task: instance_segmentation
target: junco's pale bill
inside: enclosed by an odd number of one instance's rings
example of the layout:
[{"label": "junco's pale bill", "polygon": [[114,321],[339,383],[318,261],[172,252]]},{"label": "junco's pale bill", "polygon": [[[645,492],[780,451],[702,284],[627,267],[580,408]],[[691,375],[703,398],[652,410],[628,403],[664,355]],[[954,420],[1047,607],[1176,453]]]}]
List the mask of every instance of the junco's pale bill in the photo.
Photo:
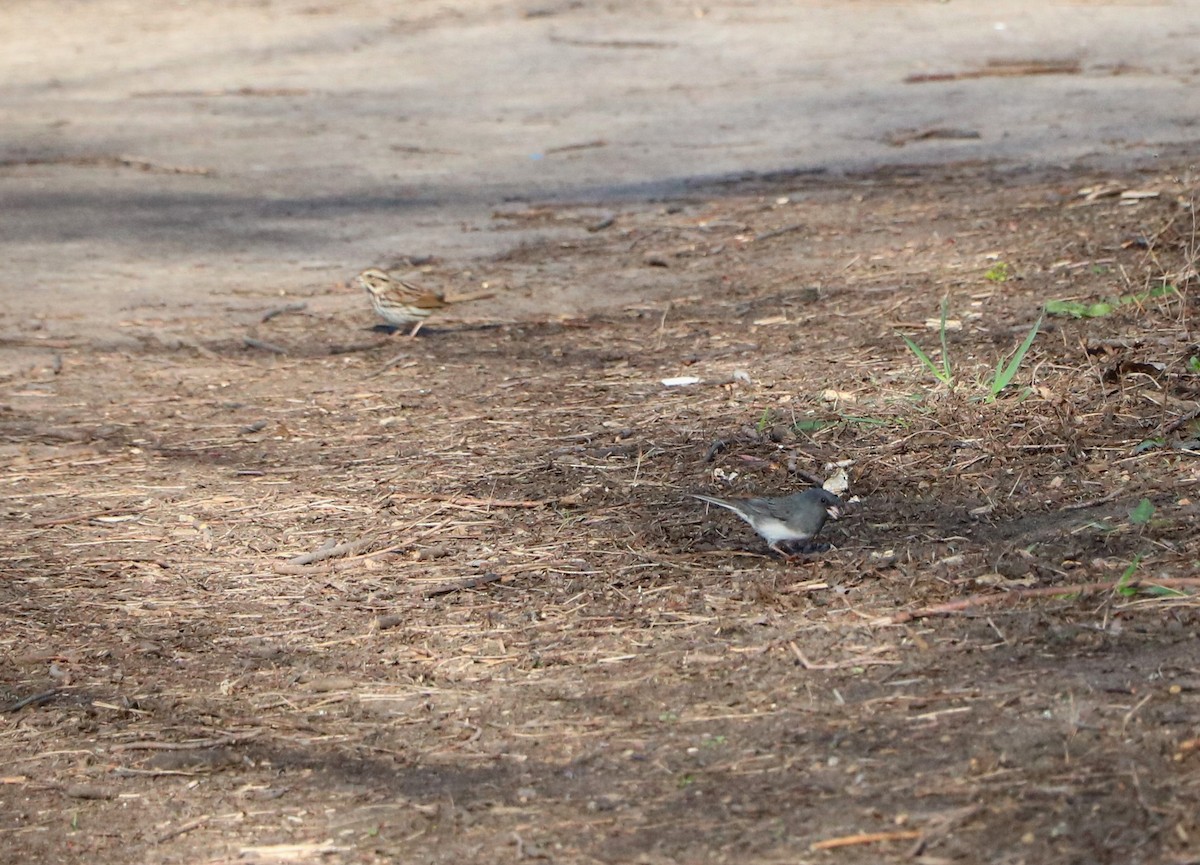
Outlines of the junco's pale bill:
[{"label": "junco's pale bill", "polygon": [[844,503],[838,496],[822,488],[815,487],[786,497],[725,499],[701,494],[693,494],[694,498],[731,510],[746,522],[767,541],[770,549],[789,559],[791,555],[779,546],[785,542],[807,542],[819,532],[827,518],[838,519]]}]

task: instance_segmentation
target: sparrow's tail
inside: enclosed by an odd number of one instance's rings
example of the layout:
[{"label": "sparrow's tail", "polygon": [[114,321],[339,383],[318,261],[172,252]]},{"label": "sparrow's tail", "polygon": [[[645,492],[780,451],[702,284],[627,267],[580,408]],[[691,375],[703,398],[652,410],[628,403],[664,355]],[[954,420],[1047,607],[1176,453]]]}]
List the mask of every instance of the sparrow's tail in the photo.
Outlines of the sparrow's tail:
[{"label": "sparrow's tail", "polygon": [[491,298],[495,296],[496,293],[492,291],[483,291],[481,292],[470,293],[449,297],[445,297],[444,300],[447,304],[456,304]]}]

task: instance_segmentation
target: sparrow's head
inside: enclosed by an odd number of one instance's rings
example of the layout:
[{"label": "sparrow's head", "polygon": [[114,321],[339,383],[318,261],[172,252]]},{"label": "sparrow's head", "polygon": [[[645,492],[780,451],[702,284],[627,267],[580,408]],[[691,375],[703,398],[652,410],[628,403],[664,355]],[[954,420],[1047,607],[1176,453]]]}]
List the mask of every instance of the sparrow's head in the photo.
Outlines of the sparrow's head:
[{"label": "sparrow's head", "polygon": [[373,297],[378,297],[392,284],[392,280],[387,273],[377,268],[370,268],[359,273],[355,279],[356,284]]}]

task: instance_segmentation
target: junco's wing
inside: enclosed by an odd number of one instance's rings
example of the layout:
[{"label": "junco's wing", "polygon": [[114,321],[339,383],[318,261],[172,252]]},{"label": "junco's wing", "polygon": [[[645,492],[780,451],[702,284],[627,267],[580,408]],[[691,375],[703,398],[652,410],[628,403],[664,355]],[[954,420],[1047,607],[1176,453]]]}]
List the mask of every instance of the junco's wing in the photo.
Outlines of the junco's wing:
[{"label": "junco's wing", "polygon": [[821,528],[828,517],[837,517],[840,500],[833,494],[819,488],[813,488],[797,494],[781,498],[756,500],[758,506],[763,507],[770,516],[808,535],[815,535]]}]

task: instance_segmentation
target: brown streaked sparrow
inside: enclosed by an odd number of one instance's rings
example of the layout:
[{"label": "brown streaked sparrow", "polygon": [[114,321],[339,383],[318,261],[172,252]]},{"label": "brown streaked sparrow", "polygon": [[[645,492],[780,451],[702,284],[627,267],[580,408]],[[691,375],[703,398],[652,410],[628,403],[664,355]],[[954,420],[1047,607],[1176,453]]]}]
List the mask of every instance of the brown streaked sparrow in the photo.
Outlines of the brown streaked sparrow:
[{"label": "brown streaked sparrow", "polygon": [[397,328],[415,325],[408,336],[414,337],[428,317],[436,310],[446,307],[448,303],[441,294],[421,288],[396,278],[377,268],[369,268],[356,276],[356,284],[367,292],[374,310],[387,324]]}]

